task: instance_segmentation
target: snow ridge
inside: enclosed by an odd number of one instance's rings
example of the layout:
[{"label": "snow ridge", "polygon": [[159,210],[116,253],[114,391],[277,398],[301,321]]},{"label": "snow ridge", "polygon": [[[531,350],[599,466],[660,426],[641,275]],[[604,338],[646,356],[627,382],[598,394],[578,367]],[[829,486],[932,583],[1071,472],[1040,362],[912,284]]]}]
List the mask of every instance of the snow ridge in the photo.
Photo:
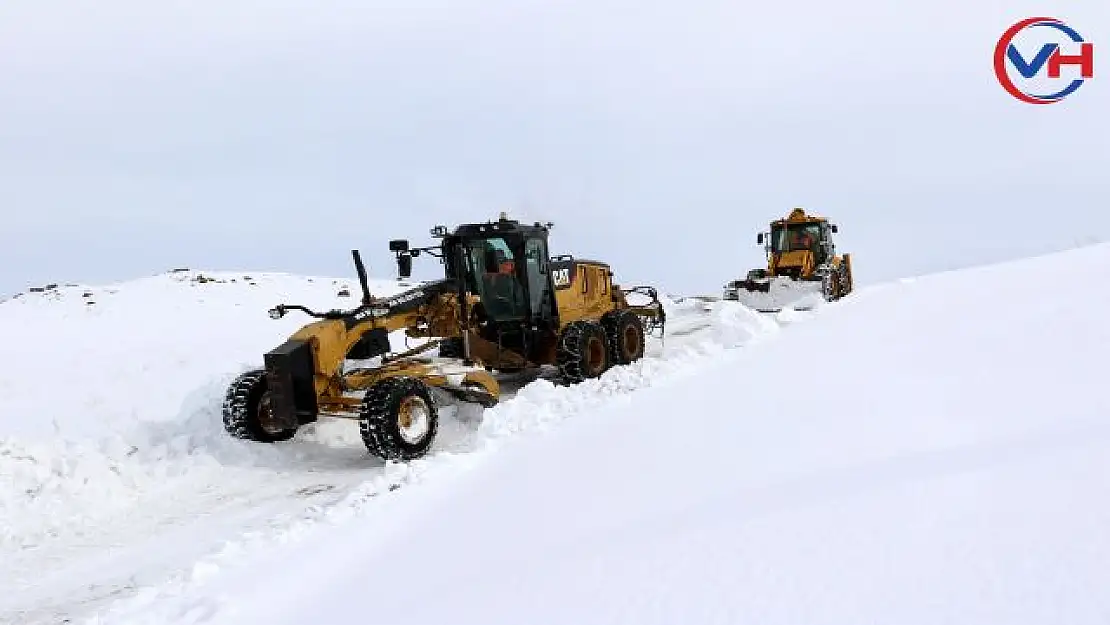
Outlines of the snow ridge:
[{"label": "snow ridge", "polygon": [[[0,317],[11,336],[3,337],[21,364],[20,377],[0,381],[0,548],[29,548],[51,538],[84,533],[99,520],[135,505],[140,496],[227,466],[271,466],[288,460],[285,450],[254,447],[229,438],[222,428],[218,402],[232,377],[257,363],[260,352],[304,322],[304,318],[271,321],[264,311],[279,301],[294,300],[322,308],[349,306],[350,281],[285,275],[178,271],[110,287],[57,286],[0,304]],[[372,287],[378,294],[391,294],[404,286],[379,280]],[[323,443],[343,443],[344,436]],[[316,428],[301,436],[311,438]]]},{"label": "snow ridge", "polygon": [[669,384],[728,357],[735,349],[773,336],[781,325],[797,320],[799,313],[786,312],[776,317],[761,315],[733,303],[717,302],[702,309],[704,304],[665,302],[677,337],[665,346],[650,340],[648,354],[640,362],[611,370],[601,377],[566,388],[541,379],[528,384],[510,399],[484,412],[476,432],[425,458],[407,463],[389,463],[380,474],[356,486],[341,500],[331,505],[310,507],[298,514],[274,519],[267,530],[243,536],[197,562],[191,569],[177,572],[167,583],[111,605],[109,610],[91,619],[89,624],[129,623],[202,622],[216,613],[232,609],[232,605],[218,605],[205,588],[221,570],[234,569],[273,550],[273,545],[297,540],[328,525],[373,514],[387,515],[389,497],[413,485],[433,481],[441,483],[477,465],[499,449],[523,436],[537,436],[569,419],[588,418],[594,410],[651,385]]}]

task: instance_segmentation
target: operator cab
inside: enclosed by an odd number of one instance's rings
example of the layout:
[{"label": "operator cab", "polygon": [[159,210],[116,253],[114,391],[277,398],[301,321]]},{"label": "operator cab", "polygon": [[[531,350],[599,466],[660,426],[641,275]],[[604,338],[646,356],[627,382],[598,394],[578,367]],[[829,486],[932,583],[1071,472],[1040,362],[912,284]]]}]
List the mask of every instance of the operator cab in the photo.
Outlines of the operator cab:
[{"label": "operator cab", "polygon": [[786,252],[801,251],[813,251],[815,264],[819,265],[836,254],[830,233],[835,231],[835,227],[825,221],[809,221],[793,223],[780,221],[772,224],[770,235],[770,251],[776,255]]},{"label": "operator cab", "polygon": [[559,324],[548,250],[549,223],[528,225],[509,219],[503,212],[497,221],[460,225],[451,233],[443,226],[435,226],[431,235],[442,239],[440,245],[426,248],[410,248],[407,240],[390,241],[390,250],[396,254],[400,277],[405,278],[411,274],[411,258],[425,252],[440,258],[445,267],[445,280],[454,286],[453,290],[479,296],[474,312],[480,327],[475,328],[484,339],[529,357],[538,345],[550,343]]},{"label": "operator cab", "polygon": [[532,226],[523,225],[502,215],[500,220],[483,224],[470,224],[459,226],[452,234],[445,237],[442,246],[447,278],[465,282],[466,290],[479,296],[487,318],[497,323],[546,320],[553,316],[554,308],[553,292],[548,267],[547,228],[539,224]]}]

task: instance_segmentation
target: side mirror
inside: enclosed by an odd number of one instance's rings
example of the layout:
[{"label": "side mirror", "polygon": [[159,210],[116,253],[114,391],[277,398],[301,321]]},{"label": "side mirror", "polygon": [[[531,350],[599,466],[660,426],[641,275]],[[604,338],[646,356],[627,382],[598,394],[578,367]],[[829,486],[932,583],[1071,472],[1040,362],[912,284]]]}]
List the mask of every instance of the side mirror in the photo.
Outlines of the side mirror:
[{"label": "side mirror", "polygon": [[392,252],[403,252],[408,251],[409,247],[409,242],[403,239],[401,240],[391,240],[389,244],[389,250]]},{"label": "side mirror", "polygon": [[838,233],[838,228],[836,224],[831,224],[831,230],[834,234]]},{"label": "side mirror", "polygon": [[757,236],[757,244],[762,245],[764,237],[763,233],[758,233]]},{"label": "side mirror", "polygon": [[397,256],[398,272],[400,278],[408,278],[411,276],[412,266],[412,256],[405,254],[400,254]]}]

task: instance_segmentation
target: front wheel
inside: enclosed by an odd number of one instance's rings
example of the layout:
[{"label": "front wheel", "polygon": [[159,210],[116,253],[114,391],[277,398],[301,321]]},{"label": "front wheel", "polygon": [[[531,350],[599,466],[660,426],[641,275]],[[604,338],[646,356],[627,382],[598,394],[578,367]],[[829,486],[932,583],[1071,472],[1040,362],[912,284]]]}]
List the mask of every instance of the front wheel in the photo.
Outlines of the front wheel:
[{"label": "front wheel", "polygon": [[407,461],[424,456],[433,443],[438,427],[438,411],[426,384],[417,378],[407,377],[395,377],[382,380],[368,390],[362,402],[360,410],[360,432],[364,443],[370,453],[385,461]]},{"label": "front wheel", "polygon": [[837,270],[829,269],[822,277],[822,294],[826,302],[831,302],[840,298],[840,282],[839,278],[840,274]]},{"label": "front wheel", "polygon": [[241,439],[269,443],[289,440],[296,434],[297,428],[285,428],[275,420],[270,405],[270,395],[264,370],[253,370],[244,373],[237,377],[228,388],[222,407],[225,430],[234,437]]}]

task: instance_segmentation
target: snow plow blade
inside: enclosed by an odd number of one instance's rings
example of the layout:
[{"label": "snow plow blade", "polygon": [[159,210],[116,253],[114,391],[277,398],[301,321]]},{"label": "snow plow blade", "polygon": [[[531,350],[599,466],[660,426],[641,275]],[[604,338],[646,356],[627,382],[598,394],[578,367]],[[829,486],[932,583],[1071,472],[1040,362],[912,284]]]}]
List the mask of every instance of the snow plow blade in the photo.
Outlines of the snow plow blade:
[{"label": "snow plow blade", "polygon": [[824,301],[822,283],[818,281],[795,280],[787,277],[772,277],[764,279],[749,279],[728,284],[722,299],[726,301],[736,301],[761,313],[776,313],[788,308],[801,311],[811,310]]}]

